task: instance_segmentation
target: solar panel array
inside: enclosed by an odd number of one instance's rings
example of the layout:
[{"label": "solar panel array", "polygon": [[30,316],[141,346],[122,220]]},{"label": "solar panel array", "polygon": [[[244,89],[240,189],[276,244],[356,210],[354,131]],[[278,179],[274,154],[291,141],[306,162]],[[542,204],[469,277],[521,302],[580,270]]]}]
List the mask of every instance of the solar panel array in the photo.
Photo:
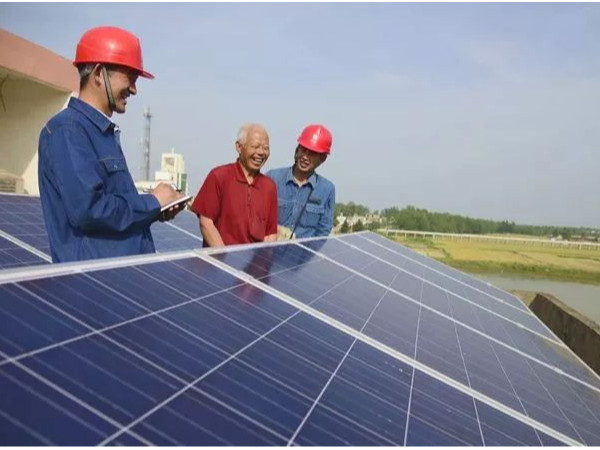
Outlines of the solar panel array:
[{"label": "solar panel array", "polygon": [[[40,198],[31,196],[0,194],[0,238],[10,239],[10,243],[0,243],[0,269],[47,263],[51,261],[48,237],[45,228]],[[202,238],[197,217],[189,211],[182,211],[170,222],[155,222],[151,228],[157,252],[163,252],[185,250],[202,247]],[[17,251],[18,247],[24,251]]]},{"label": "solar panel array", "polygon": [[529,445],[600,444],[600,379],[576,357],[513,296],[428,259],[370,232],[334,238],[302,240],[292,243],[183,252],[48,267],[0,277],[0,393],[0,444],[5,445],[141,445]]}]

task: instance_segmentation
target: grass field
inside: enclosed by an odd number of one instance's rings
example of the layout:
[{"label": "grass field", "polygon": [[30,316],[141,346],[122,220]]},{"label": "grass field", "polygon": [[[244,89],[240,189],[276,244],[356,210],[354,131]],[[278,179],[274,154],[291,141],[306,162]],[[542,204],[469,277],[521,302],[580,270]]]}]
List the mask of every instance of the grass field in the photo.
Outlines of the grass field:
[{"label": "grass field", "polygon": [[506,274],[566,281],[600,284],[600,250],[581,249],[533,246],[516,243],[490,242],[471,240],[458,241],[454,240],[438,239],[434,240],[397,237],[397,241],[419,252],[458,269],[476,273],[487,273]]}]

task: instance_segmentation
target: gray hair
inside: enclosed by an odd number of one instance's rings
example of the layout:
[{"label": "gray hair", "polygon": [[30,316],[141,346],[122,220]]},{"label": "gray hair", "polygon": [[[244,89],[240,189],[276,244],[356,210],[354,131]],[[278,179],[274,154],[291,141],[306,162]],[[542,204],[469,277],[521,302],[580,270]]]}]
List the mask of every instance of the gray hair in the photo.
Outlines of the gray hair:
[{"label": "gray hair", "polygon": [[267,131],[264,126],[257,123],[244,123],[240,128],[238,132],[236,142],[241,144],[245,144],[247,139],[248,134],[251,130],[256,129],[261,131],[268,135]]}]

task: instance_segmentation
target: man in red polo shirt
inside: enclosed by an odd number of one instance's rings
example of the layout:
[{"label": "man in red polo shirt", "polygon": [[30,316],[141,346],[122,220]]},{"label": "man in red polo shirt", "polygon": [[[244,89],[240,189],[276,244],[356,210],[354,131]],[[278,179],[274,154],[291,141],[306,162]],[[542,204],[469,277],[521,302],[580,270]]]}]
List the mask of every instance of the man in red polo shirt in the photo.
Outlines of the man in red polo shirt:
[{"label": "man in red polo shirt", "polygon": [[272,180],[260,173],[260,169],[266,162],[270,154],[269,137],[263,126],[256,124],[246,124],[240,128],[235,145],[239,156],[236,162],[214,168],[208,175],[197,195],[191,209],[200,217],[200,228],[204,239],[203,246],[210,247],[249,243],[275,241],[277,236],[277,197],[276,186]]}]

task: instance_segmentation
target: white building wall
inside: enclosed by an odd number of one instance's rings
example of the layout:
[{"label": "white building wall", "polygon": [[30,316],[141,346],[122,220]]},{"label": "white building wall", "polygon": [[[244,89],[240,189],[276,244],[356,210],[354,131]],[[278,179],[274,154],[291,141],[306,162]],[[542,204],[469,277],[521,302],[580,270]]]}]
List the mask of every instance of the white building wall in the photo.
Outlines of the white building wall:
[{"label": "white building wall", "polygon": [[5,111],[0,101],[0,168],[23,178],[25,192],[32,195],[39,195],[39,189],[37,173],[38,160],[37,153],[39,134],[48,119],[63,108],[71,95],[9,73],[7,78],[3,85],[2,95],[6,109]]}]

